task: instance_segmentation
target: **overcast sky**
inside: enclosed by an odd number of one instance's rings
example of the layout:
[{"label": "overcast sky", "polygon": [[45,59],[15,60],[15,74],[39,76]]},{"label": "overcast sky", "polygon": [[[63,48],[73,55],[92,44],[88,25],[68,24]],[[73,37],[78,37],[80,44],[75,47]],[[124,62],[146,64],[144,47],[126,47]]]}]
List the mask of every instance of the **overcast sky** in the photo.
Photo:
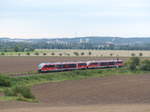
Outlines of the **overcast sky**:
[{"label": "overcast sky", "polygon": [[64,37],[87,36],[111,36],[136,37],[134,36],[150,37],[150,0],[0,0],[0,37],[5,37],[28,38],[33,38]]}]

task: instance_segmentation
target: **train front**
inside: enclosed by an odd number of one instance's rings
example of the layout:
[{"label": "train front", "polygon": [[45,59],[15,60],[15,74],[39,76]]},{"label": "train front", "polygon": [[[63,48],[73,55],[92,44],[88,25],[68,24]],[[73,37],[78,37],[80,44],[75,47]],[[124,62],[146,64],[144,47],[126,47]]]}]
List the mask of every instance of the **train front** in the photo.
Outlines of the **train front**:
[{"label": "train front", "polygon": [[42,72],[42,69],[45,65],[45,63],[40,63],[38,66],[38,72]]}]

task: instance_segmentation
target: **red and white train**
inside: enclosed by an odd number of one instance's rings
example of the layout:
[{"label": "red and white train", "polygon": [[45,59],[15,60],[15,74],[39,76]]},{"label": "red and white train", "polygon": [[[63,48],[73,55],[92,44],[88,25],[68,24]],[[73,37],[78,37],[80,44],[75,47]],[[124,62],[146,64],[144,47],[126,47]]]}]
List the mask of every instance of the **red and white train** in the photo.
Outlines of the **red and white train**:
[{"label": "red and white train", "polygon": [[59,71],[74,70],[85,69],[100,68],[109,68],[122,67],[123,65],[123,61],[121,60],[102,60],[100,61],[87,61],[71,62],[65,62],[49,63],[42,63],[38,65],[38,71],[41,72],[46,72]]}]

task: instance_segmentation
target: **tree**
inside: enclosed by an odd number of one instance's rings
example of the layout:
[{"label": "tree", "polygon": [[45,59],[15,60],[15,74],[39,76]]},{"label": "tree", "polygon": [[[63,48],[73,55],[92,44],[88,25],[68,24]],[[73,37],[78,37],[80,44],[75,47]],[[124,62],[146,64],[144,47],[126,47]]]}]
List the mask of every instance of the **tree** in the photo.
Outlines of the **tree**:
[{"label": "tree", "polygon": [[150,71],[150,60],[146,60],[142,61],[140,68],[141,70]]},{"label": "tree", "polygon": [[18,56],[21,56],[21,53],[18,53]]},{"label": "tree", "polygon": [[7,52],[7,49],[4,49],[4,52]]},{"label": "tree", "polygon": [[70,54],[68,53],[65,54],[68,56],[70,56]]},{"label": "tree", "polygon": [[53,56],[56,54],[53,52],[50,54]]},{"label": "tree", "polygon": [[128,68],[133,71],[136,70],[140,63],[140,59],[137,57],[132,57],[128,60],[127,64]]},{"label": "tree", "polygon": [[79,53],[77,52],[73,52],[75,56],[79,56]]},{"label": "tree", "polygon": [[92,55],[92,52],[88,51],[90,52],[87,54]]},{"label": "tree", "polygon": [[17,46],[15,46],[14,51],[17,52],[19,51],[19,47]]},{"label": "tree", "polygon": [[134,57],[135,55],[135,53],[131,53],[131,56]]},{"label": "tree", "polygon": [[0,54],[3,56],[6,54],[3,52]]},{"label": "tree", "polygon": [[111,58],[113,55],[111,52],[110,54]]},{"label": "tree", "polygon": [[48,55],[46,54],[48,53],[43,53],[44,56]]},{"label": "tree", "polygon": [[25,54],[29,56],[31,54],[28,52]]},{"label": "tree", "polygon": [[139,56],[142,57],[143,55],[143,53],[139,53]]},{"label": "tree", "polygon": [[35,52],[35,55],[38,56],[40,54],[37,52]]},{"label": "tree", "polygon": [[62,53],[59,53],[59,56],[62,56]]},{"label": "tree", "polygon": [[84,52],[82,52],[81,54],[83,57],[84,53]]}]

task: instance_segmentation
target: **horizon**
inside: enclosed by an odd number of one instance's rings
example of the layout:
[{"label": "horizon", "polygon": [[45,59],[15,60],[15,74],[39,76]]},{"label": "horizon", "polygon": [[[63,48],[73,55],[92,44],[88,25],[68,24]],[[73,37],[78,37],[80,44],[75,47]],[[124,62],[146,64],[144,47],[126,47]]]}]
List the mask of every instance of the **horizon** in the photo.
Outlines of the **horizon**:
[{"label": "horizon", "polygon": [[123,38],[134,37],[150,37],[150,31],[149,33],[150,25],[150,13],[149,15],[150,7],[150,2],[147,0],[116,0],[60,0],[62,1],[56,0],[55,1],[49,0],[42,0],[44,1],[36,0],[21,0],[23,1],[15,0],[6,0],[4,1],[0,1],[0,37],[23,38],[64,38],[62,37],[69,38],[78,37],[95,36],[99,35],[102,36],[123,37]]},{"label": "horizon", "polygon": [[0,39],[4,38],[13,39],[68,39],[81,38],[124,38],[128,39],[133,38],[150,38],[150,36],[148,37],[121,37],[107,36],[80,36],[78,37],[39,37],[35,38],[37,37],[33,38],[23,38],[9,37],[0,37]]}]

